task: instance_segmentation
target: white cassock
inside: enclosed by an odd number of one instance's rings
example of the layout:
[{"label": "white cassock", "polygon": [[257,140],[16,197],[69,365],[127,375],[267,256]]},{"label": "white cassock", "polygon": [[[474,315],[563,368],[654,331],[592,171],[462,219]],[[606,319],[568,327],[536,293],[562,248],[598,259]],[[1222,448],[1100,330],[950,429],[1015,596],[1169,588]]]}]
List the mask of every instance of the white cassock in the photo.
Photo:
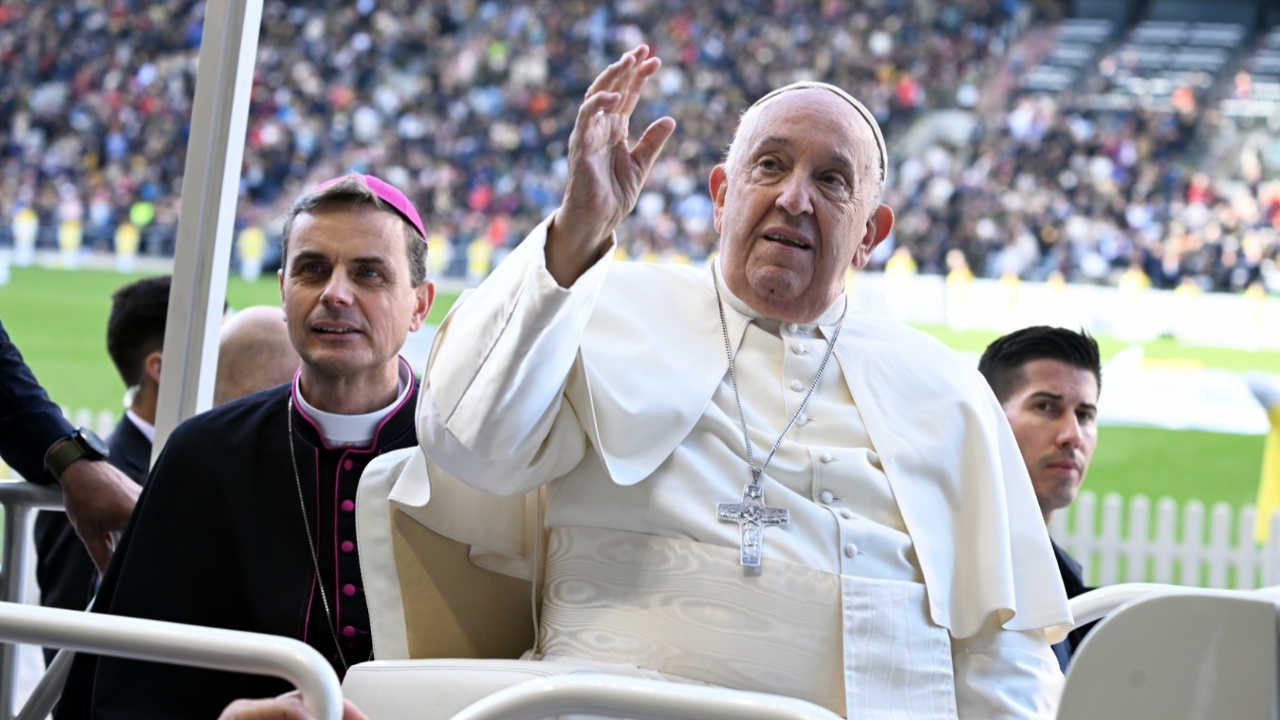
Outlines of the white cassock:
[{"label": "white cassock", "polygon": [[[544,267],[545,222],[443,323],[425,376],[417,420],[421,446],[433,463],[470,486],[498,495],[521,494],[546,484],[545,524],[550,533],[538,655],[638,667],[666,677],[800,697],[852,718],[1052,718],[1063,679],[1050,648],[1072,625],[1065,594],[1020,453],[1002,412],[981,376],[953,352],[921,333],[852,307],[814,395],[767,467],[762,484],[767,505],[789,510],[790,524],[764,529],[762,569],[753,575],[739,565],[740,527],[716,518],[716,504],[738,502],[750,477],[710,272],[681,267],[612,263],[608,252],[569,289],[560,288]],[[810,388],[844,307],[843,296],[812,325],[785,324],[760,317],[719,283],[756,465],[760,464]],[[480,546],[490,517],[452,518]],[[428,482],[421,474],[401,476],[395,492],[409,497]]]}]

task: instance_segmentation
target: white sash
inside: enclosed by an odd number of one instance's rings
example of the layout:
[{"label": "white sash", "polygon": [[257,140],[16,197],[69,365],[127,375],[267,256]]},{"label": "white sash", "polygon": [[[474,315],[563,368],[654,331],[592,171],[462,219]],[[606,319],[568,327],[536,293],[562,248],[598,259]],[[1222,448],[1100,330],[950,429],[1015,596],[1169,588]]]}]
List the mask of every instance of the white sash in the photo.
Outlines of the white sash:
[{"label": "white sash", "polygon": [[949,633],[930,620],[923,584],[843,576],[767,558],[760,575],[744,575],[736,549],[685,540],[586,527],[558,527],[551,530],[542,618],[542,651],[545,655],[579,657],[652,669],[667,675],[733,688],[798,697],[857,720],[957,718]]}]

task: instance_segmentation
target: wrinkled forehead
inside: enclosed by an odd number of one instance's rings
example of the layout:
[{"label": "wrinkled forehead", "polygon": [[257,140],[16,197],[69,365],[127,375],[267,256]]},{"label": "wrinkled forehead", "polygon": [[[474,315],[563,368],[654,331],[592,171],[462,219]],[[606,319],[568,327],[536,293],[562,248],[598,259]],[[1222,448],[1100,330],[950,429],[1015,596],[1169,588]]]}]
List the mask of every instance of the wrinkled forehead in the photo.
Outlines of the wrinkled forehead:
[{"label": "wrinkled forehead", "polygon": [[886,145],[880,128],[874,117],[866,107],[851,95],[840,88],[830,84],[812,81],[803,81],[790,84],[772,91],[761,98],[750,107],[744,115],[753,115],[758,117],[763,110],[785,94],[803,90],[816,90],[829,92],[849,105],[851,109],[870,129],[874,137],[878,153],[882,183],[885,179],[888,165]]}]

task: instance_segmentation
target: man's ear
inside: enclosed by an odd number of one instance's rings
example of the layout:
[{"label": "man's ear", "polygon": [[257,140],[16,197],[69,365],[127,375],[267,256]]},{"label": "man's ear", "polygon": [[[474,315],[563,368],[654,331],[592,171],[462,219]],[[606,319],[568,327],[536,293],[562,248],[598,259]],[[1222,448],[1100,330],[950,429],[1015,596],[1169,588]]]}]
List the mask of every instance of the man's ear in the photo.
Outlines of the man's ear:
[{"label": "man's ear", "polygon": [[414,332],[421,328],[434,302],[435,292],[434,283],[428,280],[421,285],[414,289],[415,303],[411,320],[410,331]]},{"label": "man's ear", "polygon": [[712,170],[709,181],[709,188],[713,203],[714,227],[717,233],[721,232],[722,225],[724,204],[727,193],[727,173],[724,164],[718,164]]},{"label": "man's ear", "polygon": [[893,226],[894,220],[894,212],[886,205],[880,204],[867,221],[865,234],[861,240],[853,258],[853,265],[855,269],[860,269],[866,266],[873,250],[888,237]]},{"label": "man's ear", "polygon": [[162,351],[153,351],[146,356],[144,360],[144,373],[146,377],[152,383],[158,386],[160,381],[161,368],[162,364]]}]

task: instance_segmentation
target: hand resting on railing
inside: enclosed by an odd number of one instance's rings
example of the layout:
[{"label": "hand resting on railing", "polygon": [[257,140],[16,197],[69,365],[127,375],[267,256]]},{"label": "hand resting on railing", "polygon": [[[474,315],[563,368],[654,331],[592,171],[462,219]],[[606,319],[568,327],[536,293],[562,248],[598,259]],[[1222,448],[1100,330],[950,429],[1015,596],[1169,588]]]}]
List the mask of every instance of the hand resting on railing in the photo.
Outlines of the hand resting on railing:
[{"label": "hand resting on railing", "polygon": [[69,465],[60,478],[66,514],[89,553],[100,575],[104,573],[111,557],[109,533],[122,531],[127,524],[142,488],[108,462],[83,459]]},{"label": "hand resting on railing", "polygon": [[[237,700],[227,707],[219,716],[219,720],[315,720],[305,706],[299,693],[295,691],[272,699],[254,700]],[[344,701],[342,720],[368,720],[365,716],[349,701]]]}]

